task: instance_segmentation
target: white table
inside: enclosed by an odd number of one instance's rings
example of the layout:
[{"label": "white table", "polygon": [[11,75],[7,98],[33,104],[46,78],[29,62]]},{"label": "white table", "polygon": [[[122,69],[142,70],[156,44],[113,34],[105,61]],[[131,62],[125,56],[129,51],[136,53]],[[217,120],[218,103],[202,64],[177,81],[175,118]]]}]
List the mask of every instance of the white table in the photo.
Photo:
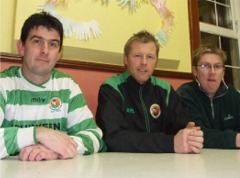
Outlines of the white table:
[{"label": "white table", "polygon": [[25,162],[18,160],[18,157],[10,157],[0,160],[0,178],[90,178],[149,178],[161,177],[168,178],[240,178],[240,150],[227,150],[207,149],[203,149],[201,154],[155,154],[133,153],[101,153],[85,156],[78,156],[70,160],[59,160],[35,162]]}]

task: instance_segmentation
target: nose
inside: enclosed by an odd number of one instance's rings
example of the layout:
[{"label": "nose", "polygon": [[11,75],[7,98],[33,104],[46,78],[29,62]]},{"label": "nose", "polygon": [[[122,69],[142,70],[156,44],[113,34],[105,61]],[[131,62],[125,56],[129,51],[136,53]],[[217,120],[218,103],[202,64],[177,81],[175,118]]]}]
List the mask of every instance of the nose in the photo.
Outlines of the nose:
[{"label": "nose", "polygon": [[142,63],[144,65],[148,64],[147,63],[147,59],[146,56],[142,56],[141,64]]},{"label": "nose", "polygon": [[43,42],[41,46],[41,53],[44,54],[48,54],[49,49],[48,48],[48,43],[47,42]]},{"label": "nose", "polygon": [[215,69],[214,66],[211,66],[210,70],[208,71],[211,73],[215,73]]}]

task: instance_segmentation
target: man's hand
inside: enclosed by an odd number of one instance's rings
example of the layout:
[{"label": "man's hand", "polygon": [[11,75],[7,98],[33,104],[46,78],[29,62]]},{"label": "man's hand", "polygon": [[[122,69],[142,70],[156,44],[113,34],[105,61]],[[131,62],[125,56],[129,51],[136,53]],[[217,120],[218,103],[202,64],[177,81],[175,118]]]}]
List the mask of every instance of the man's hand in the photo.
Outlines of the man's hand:
[{"label": "man's hand", "polygon": [[186,128],[195,129],[189,136],[188,138],[188,142],[193,153],[200,153],[201,148],[202,150],[204,140],[203,136],[203,132],[202,132],[200,127],[197,126],[196,127],[194,122],[189,122],[186,127]]},{"label": "man's hand", "polygon": [[38,141],[47,148],[60,155],[60,159],[64,159],[73,158],[77,153],[77,143],[69,136],[65,133],[60,132],[52,129],[50,129],[43,127],[37,127],[36,130],[36,136]]},{"label": "man's hand", "polygon": [[240,133],[237,133],[236,138],[236,147],[240,148]]},{"label": "man's hand", "polygon": [[41,144],[37,144],[37,145],[28,146],[21,149],[20,154],[19,156],[20,160],[25,161],[36,161],[49,160],[53,160],[58,159],[60,155],[48,149],[42,145]]},{"label": "man's hand", "polygon": [[174,139],[174,149],[176,153],[200,153],[201,150],[203,146],[203,141],[204,141],[203,137],[203,133],[200,129],[200,127],[196,127],[194,122],[189,122],[185,129],[180,130],[175,136]]},{"label": "man's hand", "polygon": [[192,153],[200,153],[200,152],[203,147],[203,143],[204,139],[203,136],[203,132],[200,130],[195,130],[191,132],[188,137],[188,144],[190,148]]}]

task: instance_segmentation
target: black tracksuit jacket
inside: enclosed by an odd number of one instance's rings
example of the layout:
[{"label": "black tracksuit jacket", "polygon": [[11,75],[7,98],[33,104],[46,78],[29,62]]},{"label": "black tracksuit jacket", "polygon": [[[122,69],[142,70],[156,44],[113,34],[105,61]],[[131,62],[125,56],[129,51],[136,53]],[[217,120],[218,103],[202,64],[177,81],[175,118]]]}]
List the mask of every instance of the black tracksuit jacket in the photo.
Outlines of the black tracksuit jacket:
[{"label": "black tracksuit jacket", "polygon": [[185,127],[187,123],[184,117],[182,105],[178,96],[170,84],[153,76],[144,84],[140,84],[132,77],[128,71],[127,71],[119,75],[114,76],[104,82],[101,86],[99,92],[97,113],[96,114],[96,122],[103,131],[103,137],[108,147],[108,151],[121,152],[146,152],[150,153],[159,152],[169,153],[174,152],[174,135],[181,129]]},{"label": "black tracksuit jacket", "polygon": [[177,91],[180,97],[186,112],[186,119],[189,121],[195,122],[197,126],[200,126],[204,133],[204,148],[212,148],[231,149],[236,148],[236,136],[240,131],[240,94],[236,89],[231,86],[227,86],[222,83],[213,98],[209,98],[207,93],[199,85],[196,81],[192,81],[181,86]]}]

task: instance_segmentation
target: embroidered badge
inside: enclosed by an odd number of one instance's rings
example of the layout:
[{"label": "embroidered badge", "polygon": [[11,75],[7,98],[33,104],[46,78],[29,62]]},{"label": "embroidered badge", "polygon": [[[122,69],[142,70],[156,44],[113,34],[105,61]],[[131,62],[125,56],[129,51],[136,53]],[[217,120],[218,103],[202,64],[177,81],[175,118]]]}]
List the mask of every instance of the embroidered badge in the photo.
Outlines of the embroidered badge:
[{"label": "embroidered badge", "polygon": [[129,113],[130,113],[134,114],[135,112],[133,108],[126,108],[126,112]]},{"label": "embroidered badge", "polygon": [[228,114],[228,116],[224,118],[225,122],[227,120],[230,120],[234,118],[232,115]]},{"label": "embroidered badge", "polygon": [[55,111],[60,109],[62,105],[62,102],[60,98],[56,97],[55,97],[51,99],[49,105],[50,108]]},{"label": "embroidered badge", "polygon": [[153,104],[150,108],[150,112],[153,118],[157,119],[160,115],[161,113],[161,109],[159,105],[157,104]]}]

